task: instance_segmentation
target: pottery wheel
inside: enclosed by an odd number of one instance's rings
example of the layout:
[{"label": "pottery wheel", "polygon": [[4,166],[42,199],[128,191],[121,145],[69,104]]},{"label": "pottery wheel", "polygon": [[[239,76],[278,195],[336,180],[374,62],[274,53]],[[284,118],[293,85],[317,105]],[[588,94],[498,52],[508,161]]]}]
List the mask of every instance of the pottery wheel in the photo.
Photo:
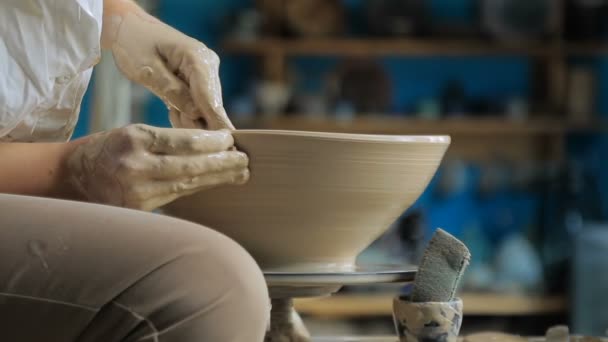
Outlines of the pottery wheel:
[{"label": "pottery wheel", "polygon": [[293,298],[327,296],[337,292],[343,285],[365,285],[387,283],[406,283],[413,282],[417,267],[409,266],[373,265],[369,266],[355,266],[351,269],[345,270],[335,270],[327,269],[319,270],[293,269],[271,269],[264,272],[269,289],[272,304],[270,328],[264,342],[312,342],[311,337],[293,306]]}]

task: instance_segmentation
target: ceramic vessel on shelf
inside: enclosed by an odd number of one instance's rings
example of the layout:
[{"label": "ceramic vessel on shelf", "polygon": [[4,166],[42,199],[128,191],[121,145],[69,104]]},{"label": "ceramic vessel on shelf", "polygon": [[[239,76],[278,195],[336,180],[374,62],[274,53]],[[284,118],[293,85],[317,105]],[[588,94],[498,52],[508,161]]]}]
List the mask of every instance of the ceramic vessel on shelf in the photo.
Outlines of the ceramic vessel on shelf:
[{"label": "ceramic vessel on shelf", "polygon": [[238,130],[233,133],[237,147],[250,156],[251,179],[245,186],[226,186],[204,191],[178,200],[166,206],[163,211],[170,215],[202,224],[226,234],[246,248],[264,269],[298,265],[313,270],[347,270],[354,265],[356,256],[387,229],[422,193],[436,171],[450,143],[450,136],[390,136],[266,130]]}]

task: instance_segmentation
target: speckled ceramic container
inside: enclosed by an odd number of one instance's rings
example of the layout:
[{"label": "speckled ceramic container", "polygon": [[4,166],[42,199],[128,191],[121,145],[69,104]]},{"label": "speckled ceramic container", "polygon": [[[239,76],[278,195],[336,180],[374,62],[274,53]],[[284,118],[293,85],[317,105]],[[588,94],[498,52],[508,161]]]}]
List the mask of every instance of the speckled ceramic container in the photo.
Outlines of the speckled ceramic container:
[{"label": "speckled ceramic container", "polygon": [[396,297],[393,302],[394,320],[395,326],[401,342],[457,342],[460,329],[462,322],[462,313],[463,305],[461,299],[456,299],[450,302],[428,302],[416,303],[412,302],[406,297]]}]

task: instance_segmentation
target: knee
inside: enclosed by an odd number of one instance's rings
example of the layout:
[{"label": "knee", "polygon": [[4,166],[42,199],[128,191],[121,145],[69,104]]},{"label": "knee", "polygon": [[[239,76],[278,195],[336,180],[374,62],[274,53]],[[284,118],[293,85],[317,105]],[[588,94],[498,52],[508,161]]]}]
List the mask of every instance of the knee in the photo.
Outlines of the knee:
[{"label": "knee", "polygon": [[213,260],[219,274],[216,275],[227,291],[230,291],[240,303],[251,305],[255,311],[266,311],[269,307],[269,302],[268,289],[263,274],[261,270],[255,261],[245,249],[232,240],[225,236],[219,234],[214,240],[212,246],[206,249],[201,258]]},{"label": "knee", "polygon": [[133,337],[124,341],[134,341],[147,336],[163,335],[167,341],[249,341],[262,339],[270,318],[270,304],[267,287],[261,270],[252,257],[237,243],[216,231],[188,222],[156,217],[155,225],[146,243],[134,257],[143,265],[133,269],[135,274],[129,276],[128,287],[117,295],[112,295],[92,326],[108,326],[120,320],[139,321],[143,318],[148,324],[139,324],[134,328],[125,328],[124,334]]},{"label": "knee", "polygon": [[155,216],[157,226],[172,227],[169,229],[163,228],[155,240],[154,246],[159,247],[158,243],[162,244],[157,252],[156,264],[161,266],[155,268],[154,273],[147,276],[145,282],[150,283],[154,279],[165,285],[162,287],[169,291],[173,288],[180,289],[181,293],[188,297],[195,298],[190,302],[201,303],[196,306],[204,306],[212,302],[216,305],[230,305],[236,303],[243,310],[248,309],[247,313],[262,316],[266,315],[270,306],[267,286],[262,272],[257,264],[248,252],[237,243],[228,237],[212,229],[196,224],[167,217]]},{"label": "knee", "polygon": [[[155,270],[147,275],[135,286],[130,289],[131,294],[125,294],[127,298],[119,298],[119,302],[128,306],[132,298],[162,298],[162,300],[146,300],[144,312],[163,312],[163,316],[153,323],[159,330],[177,336],[179,341],[201,340],[201,336],[206,336],[202,340],[248,341],[247,336],[263,337],[270,318],[270,303],[267,287],[261,270],[252,257],[237,243],[225,236],[205,227],[182,222],[178,229],[172,228],[175,234],[163,248],[164,251],[173,250]],[[225,322],[231,322],[231,327],[239,326],[238,331],[227,327]]]},{"label": "knee", "polygon": [[[195,286],[192,290],[201,298],[207,298],[217,305],[219,310],[229,314],[231,320],[247,320],[249,325],[256,321],[260,325],[265,326],[269,320],[270,310],[270,303],[267,286],[262,272],[257,264],[247,251],[237,243],[225,236],[209,229],[201,227],[197,238],[193,238],[190,243],[194,248],[194,252],[181,258],[186,265],[185,274],[195,275],[190,278]],[[206,302],[203,306],[210,304]]]}]

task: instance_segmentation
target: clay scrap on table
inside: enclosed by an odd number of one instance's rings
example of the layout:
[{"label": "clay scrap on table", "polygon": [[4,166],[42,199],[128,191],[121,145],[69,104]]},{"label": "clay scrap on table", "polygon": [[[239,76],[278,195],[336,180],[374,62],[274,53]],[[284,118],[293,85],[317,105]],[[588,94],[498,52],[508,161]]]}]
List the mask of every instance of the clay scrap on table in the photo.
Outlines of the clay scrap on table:
[{"label": "clay scrap on table", "polygon": [[462,342],[528,342],[529,340],[520,336],[502,333],[496,332],[485,332],[479,333],[469,335],[464,338]]},{"label": "clay scrap on table", "polygon": [[459,342],[608,342],[608,338],[604,338],[583,336],[571,336],[568,327],[564,325],[560,325],[549,328],[546,333],[545,337],[537,338],[526,338],[516,335],[507,334],[498,332],[483,332],[469,335],[460,339]]}]

